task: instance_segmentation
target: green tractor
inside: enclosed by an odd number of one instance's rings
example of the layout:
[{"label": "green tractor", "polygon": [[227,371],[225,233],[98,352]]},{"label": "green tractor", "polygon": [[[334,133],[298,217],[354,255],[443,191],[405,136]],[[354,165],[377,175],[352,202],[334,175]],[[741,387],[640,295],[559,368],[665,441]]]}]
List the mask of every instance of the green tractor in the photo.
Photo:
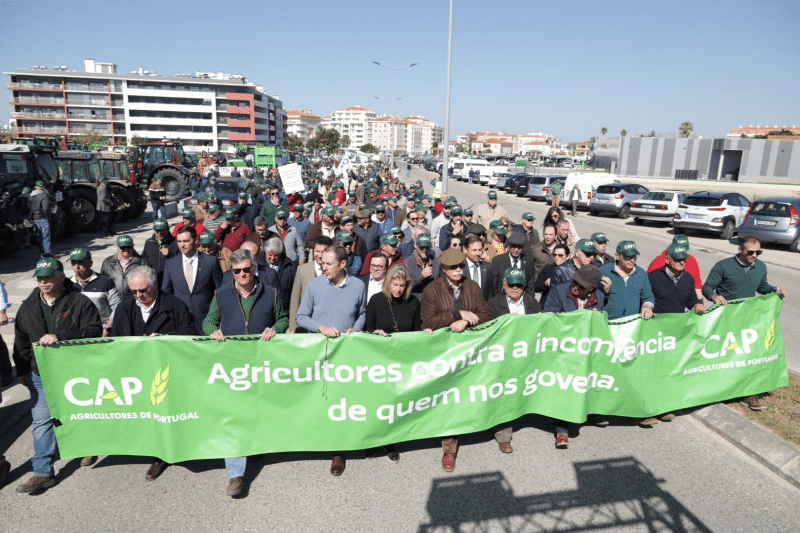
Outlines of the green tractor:
[{"label": "green tractor", "polygon": [[260,168],[273,168],[285,164],[286,156],[282,148],[275,146],[253,145],[237,145],[237,158],[227,158],[227,166],[243,167],[247,167],[246,156],[252,156],[254,162],[254,166]]},{"label": "green tractor", "polygon": [[143,146],[137,162],[135,172],[143,186],[148,187],[156,176],[161,177],[163,186],[166,192],[165,202],[178,201],[187,196],[189,188],[189,169],[184,164],[186,160],[183,148],[179,141],[165,141],[152,143]]}]

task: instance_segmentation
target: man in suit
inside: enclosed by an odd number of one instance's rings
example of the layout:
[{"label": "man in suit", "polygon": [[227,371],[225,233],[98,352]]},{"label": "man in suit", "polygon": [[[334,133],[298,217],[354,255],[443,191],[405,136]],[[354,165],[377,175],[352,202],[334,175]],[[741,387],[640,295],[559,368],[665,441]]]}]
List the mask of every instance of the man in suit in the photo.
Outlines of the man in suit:
[{"label": "man in suit", "polygon": [[482,260],[482,256],[484,245],[483,241],[477,235],[469,234],[462,242],[462,250],[466,258],[466,267],[463,272],[464,278],[476,281],[481,288],[483,299],[487,302],[494,296],[495,292],[491,266]]},{"label": "man in suit", "polygon": [[298,267],[295,277],[290,298],[289,317],[290,322],[289,333],[297,333],[306,332],[302,328],[298,328],[296,320],[297,311],[300,305],[306,287],[312,279],[323,274],[321,263],[323,251],[333,244],[332,238],[321,235],[315,239],[312,254],[312,260]]},{"label": "man in suit", "polygon": [[194,318],[197,331],[202,331],[202,322],[207,314],[216,289],[222,284],[222,273],[218,261],[212,256],[198,252],[196,245],[197,234],[194,228],[190,226],[184,226],[178,232],[176,239],[180,254],[168,260],[165,267],[162,288],[165,293],[175,295],[188,306]]},{"label": "man in suit", "polygon": [[523,255],[523,250],[526,244],[526,239],[524,235],[520,233],[513,233],[508,239],[509,247],[509,251],[501,255],[495,256],[491,263],[495,295],[503,294],[504,275],[507,269],[511,268],[520,269],[525,273],[526,279],[526,290],[532,295],[535,291],[534,263],[527,256]]}]

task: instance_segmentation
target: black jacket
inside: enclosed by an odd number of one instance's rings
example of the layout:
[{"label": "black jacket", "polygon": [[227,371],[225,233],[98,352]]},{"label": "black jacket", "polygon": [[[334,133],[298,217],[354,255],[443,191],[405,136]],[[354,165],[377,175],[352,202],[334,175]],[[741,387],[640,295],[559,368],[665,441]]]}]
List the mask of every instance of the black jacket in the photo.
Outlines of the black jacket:
[{"label": "black jacket", "polygon": [[109,337],[138,336],[148,336],[153,333],[157,333],[161,335],[197,335],[193,317],[187,305],[177,297],[159,291],[154,306],[146,323],[143,322],[141,311],[133,296],[125,298],[115,311],[113,324],[109,333]]},{"label": "black jacket", "polygon": [[57,299],[52,310],[53,324],[52,330],[48,330],[40,304],[40,289],[36,288],[27,299],[23,301],[16,316],[14,325],[15,335],[13,356],[18,376],[27,375],[32,370],[38,375],[39,371],[32,347],[44,334],[55,334],[59,341],[101,337],[102,333],[101,319],[98,310],[88,297],[80,293],[69,279],[64,279],[64,291]]},{"label": "black jacket", "polygon": [[[159,285],[167,259],[173,257],[179,253],[175,237],[168,233],[166,237],[160,244],[157,240],[154,234],[145,242],[141,256],[147,260],[150,266],[155,269],[159,276]],[[163,248],[168,248],[168,254],[164,256],[161,252]]]},{"label": "black jacket", "polygon": [[[489,308],[493,318],[495,318],[510,313],[508,302],[504,291],[494,297],[488,302]],[[533,294],[527,292],[523,294],[522,299],[526,315],[538,313],[542,312],[542,308],[536,300]]]},{"label": "black jacket", "polygon": [[691,309],[697,304],[703,301],[697,298],[696,291],[694,287],[694,279],[689,273],[684,271],[679,278],[677,284],[672,281],[665,270],[668,267],[663,267],[649,273],[648,275],[655,302],[654,312],[659,314],[662,313],[684,313],[687,308]]},{"label": "black jacket", "polygon": [[[503,294],[503,284],[505,271],[511,267],[512,261],[508,252],[494,257],[491,263],[494,287],[494,294],[497,295]],[[526,292],[535,293],[534,261],[525,255],[521,255],[519,259],[519,268],[525,272],[526,280]]]}]

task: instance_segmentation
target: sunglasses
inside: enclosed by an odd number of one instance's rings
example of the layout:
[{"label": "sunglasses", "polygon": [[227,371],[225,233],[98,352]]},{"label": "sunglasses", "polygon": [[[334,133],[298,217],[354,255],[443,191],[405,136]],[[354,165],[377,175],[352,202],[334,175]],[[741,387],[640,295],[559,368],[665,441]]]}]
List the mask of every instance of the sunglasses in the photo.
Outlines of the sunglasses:
[{"label": "sunglasses", "polygon": [[554,252],[553,257],[566,257],[566,254],[562,253],[555,253]]},{"label": "sunglasses", "polygon": [[754,255],[759,256],[763,253],[763,250],[743,250],[746,254],[750,256]]},{"label": "sunglasses", "polygon": [[121,249],[119,250],[130,251],[134,248],[131,246],[123,246],[119,248]]},{"label": "sunglasses", "polygon": [[146,288],[142,289],[130,289],[132,294],[145,294],[148,292],[149,288]]},{"label": "sunglasses", "polygon": [[279,196],[279,193],[270,193],[270,196]]},{"label": "sunglasses", "polygon": [[248,274],[252,273],[252,267],[247,267],[243,268],[234,268],[232,269],[233,273],[239,275],[237,274],[244,273]]},{"label": "sunglasses", "polygon": [[444,266],[442,267],[446,270],[451,270],[462,269],[462,270],[467,267],[464,263],[460,263],[462,264]]},{"label": "sunglasses", "polygon": [[409,217],[408,219],[412,221],[416,221],[421,220],[417,217],[412,217],[414,218]]},{"label": "sunglasses", "polygon": [[523,289],[525,286],[521,284],[512,284],[507,286],[510,288],[521,289]]}]

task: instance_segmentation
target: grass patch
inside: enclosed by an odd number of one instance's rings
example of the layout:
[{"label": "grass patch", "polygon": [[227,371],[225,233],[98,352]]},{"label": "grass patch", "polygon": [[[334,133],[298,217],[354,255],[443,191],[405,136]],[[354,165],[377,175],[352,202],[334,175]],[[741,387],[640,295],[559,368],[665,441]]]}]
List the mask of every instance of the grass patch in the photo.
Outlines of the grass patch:
[{"label": "grass patch", "polygon": [[738,399],[725,402],[728,406],[796,446],[800,446],[800,377],[789,372],[789,385],[774,390],[770,392],[759,395],[759,400],[767,409],[763,411],[756,412],[739,403]]}]

